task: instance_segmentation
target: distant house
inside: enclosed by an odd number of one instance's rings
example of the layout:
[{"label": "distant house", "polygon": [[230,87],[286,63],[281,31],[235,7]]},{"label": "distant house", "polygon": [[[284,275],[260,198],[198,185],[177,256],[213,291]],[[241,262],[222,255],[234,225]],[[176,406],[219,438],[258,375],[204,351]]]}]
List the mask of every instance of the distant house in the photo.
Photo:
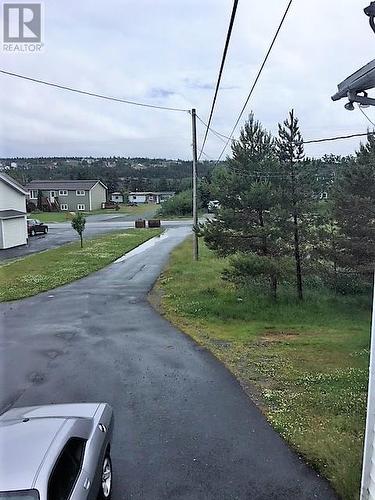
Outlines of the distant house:
[{"label": "distant house", "polygon": [[128,196],[129,203],[148,203],[159,204],[174,196],[176,192],[130,192]]},{"label": "distant house", "polygon": [[124,197],[122,193],[118,192],[113,192],[110,196],[110,201],[117,203],[123,203],[124,201]]},{"label": "distant house", "polygon": [[15,180],[6,174],[0,172],[0,249],[4,249],[26,244],[27,242],[26,204],[26,199],[27,191]]},{"label": "distant house", "polygon": [[78,211],[90,211],[100,209],[103,202],[107,201],[107,187],[99,180],[33,180],[24,187],[28,192],[28,199],[36,205],[38,204],[38,197],[40,198],[43,209],[47,210]]}]

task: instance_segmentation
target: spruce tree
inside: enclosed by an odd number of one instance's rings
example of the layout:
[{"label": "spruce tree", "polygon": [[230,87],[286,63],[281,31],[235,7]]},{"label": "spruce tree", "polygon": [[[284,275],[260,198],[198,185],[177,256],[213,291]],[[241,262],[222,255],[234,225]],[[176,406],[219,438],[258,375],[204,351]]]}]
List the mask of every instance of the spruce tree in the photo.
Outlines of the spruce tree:
[{"label": "spruce tree", "polygon": [[293,256],[295,264],[296,286],[298,299],[303,300],[303,247],[308,235],[308,226],[312,223],[310,210],[314,199],[314,172],[310,162],[304,162],[304,150],[302,137],[294,110],[290,110],[287,120],[278,126],[278,137],[276,141],[276,150],[280,165],[281,174],[280,179],[281,204],[283,213],[284,234],[287,242],[293,249]]},{"label": "spruce tree", "polygon": [[215,218],[208,222],[201,228],[206,244],[220,256],[235,255],[226,274],[227,278],[245,282],[252,278],[260,276],[269,280],[272,296],[276,298],[278,280],[283,271],[283,256],[282,241],[278,219],[278,199],[277,190],[273,182],[277,174],[277,161],[274,148],[274,141],[271,135],[251,113],[240,134],[240,138],[232,143],[232,158],[228,160],[225,167],[215,173],[212,183],[212,188],[215,198],[221,203]]},{"label": "spruce tree", "polygon": [[371,281],[374,269],[375,257],[375,137],[369,133],[366,144],[361,144],[360,149],[357,153],[354,161],[345,165],[337,179],[333,195],[334,209],[334,216],[343,237],[341,238],[343,263],[355,271],[369,282]]}]

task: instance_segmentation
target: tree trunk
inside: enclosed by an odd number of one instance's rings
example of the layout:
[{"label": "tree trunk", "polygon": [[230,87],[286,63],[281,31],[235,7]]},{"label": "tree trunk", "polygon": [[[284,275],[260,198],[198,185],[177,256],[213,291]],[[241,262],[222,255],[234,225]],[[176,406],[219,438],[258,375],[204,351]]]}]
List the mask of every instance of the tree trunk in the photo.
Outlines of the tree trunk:
[{"label": "tree trunk", "polygon": [[294,253],[296,268],[296,277],[297,293],[299,300],[303,301],[303,294],[302,273],[301,266],[300,243],[299,237],[298,216],[296,196],[296,183],[295,172],[294,168],[293,161],[291,161],[291,169],[292,191],[293,212],[294,234]]},{"label": "tree trunk", "polygon": [[83,236],[81,232],[80,236],[80,240],[81,248],[83,248]]},{"label": "tree trunk", "polygon": [[299,236],[298,219],[296,211],[293,216],[294,226],[294,253],[296,268],[296,276],[297,292],[299,300],[303,300],[303,288],[302,277],[301,262],[300,247]]},{"label": "tree trunk", "polygon": [[276,276],[274,275],[270,277],[271,287],[271,295],[274,301],[276,302],[277,300],[277,291],[278,281]]}]

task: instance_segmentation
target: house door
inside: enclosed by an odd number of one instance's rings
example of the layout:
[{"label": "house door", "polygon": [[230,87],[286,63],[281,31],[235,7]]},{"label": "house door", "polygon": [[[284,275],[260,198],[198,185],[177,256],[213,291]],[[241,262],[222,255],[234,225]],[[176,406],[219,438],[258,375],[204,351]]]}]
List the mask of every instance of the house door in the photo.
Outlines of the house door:
[{"label": "house door", "polygon": [[50,191],[50,201],[53,203],[55,200],[56,195],[56,191]]}]

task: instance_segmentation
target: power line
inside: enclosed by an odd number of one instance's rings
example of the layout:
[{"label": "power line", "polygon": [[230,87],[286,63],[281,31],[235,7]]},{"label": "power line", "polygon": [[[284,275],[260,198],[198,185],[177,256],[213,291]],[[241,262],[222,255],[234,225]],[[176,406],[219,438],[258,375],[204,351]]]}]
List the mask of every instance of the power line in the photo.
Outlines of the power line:
[{"label": "power line", "polygon": [[302,141],[302,144],[308,144],[325,142],[332,141],[340,140],[357,137],[366,136],[369,134],[374,134],[375,132],[369,132],[371,131],[364,133],[357,133],[348,135],[338,136],[327,138],[316,139],[304,141]]},{"label": "power line", "polygon": [[98,98],[121,103],[137,106],[158,109],[163,110],[183,112],[189,112],[189,110],[178,108],[169,107],[154,105],[132,101],[114,97],[104,95],[78,89],[46,81],[7,71],[0,69],[0,73],[10,76],[18,78],[40,84],[76,93]]},{"label": "power line", "polygon": [[371,120],[369,116],[367,114],[363,109],[360,104],[358,104],[358,108],[361,112],[371,124],[375,127],[375,122]]},{"label": "power line", "polygon": [[231,16],[227,33],[224,49],[220,66],[219,73],[217,81],[214,95],[209,116],[208,122],[205,133],[201,150],[198,160],[199,161],[203,152],[206,142],[210,125],[212,118],[217,97],[220,84],[225,62],[231,36],[233,26],[238,4],[238,0],[234,0]]},{"label": "power line", "polygon": [[219,162],[227,147],[241,118],[260,77],[272,49],[280,31],[289,10],[293,0],[289,0],[288,4],[282,18],[263,61],[252,86],[245,102],[238,117],[226,143],[217,160],[217,164]]},{"label": "power line", "polygon": [[218,132],[210,127],[208,127],[206,123],[197,115],[196,116],[197,118],[207,129],[208,130],[219,139],[223,142],[225,143],[225,139],[228,139],[228,137]]},{"label": "power line", "polygon": [[[371,135],[375,133],[370,131],[365,133],[357,133],[348,135],[329,137],[330,138],[325,138],[313,139],[305,140],[297,144],[309,144],[316,143],[333,141],[351,138],[365,136],[367,136],[369,132]],[[231,138],[222,134],[215,130],[210,127],[209,130],[220,139],[224,138],[231,140]],[[205,126],[208,125],[197,115],[198,120]],[[371,121],[367,115],[366,116],[375,127],[375,123]],[[362,108],[359,109],[363,111]]]}]

